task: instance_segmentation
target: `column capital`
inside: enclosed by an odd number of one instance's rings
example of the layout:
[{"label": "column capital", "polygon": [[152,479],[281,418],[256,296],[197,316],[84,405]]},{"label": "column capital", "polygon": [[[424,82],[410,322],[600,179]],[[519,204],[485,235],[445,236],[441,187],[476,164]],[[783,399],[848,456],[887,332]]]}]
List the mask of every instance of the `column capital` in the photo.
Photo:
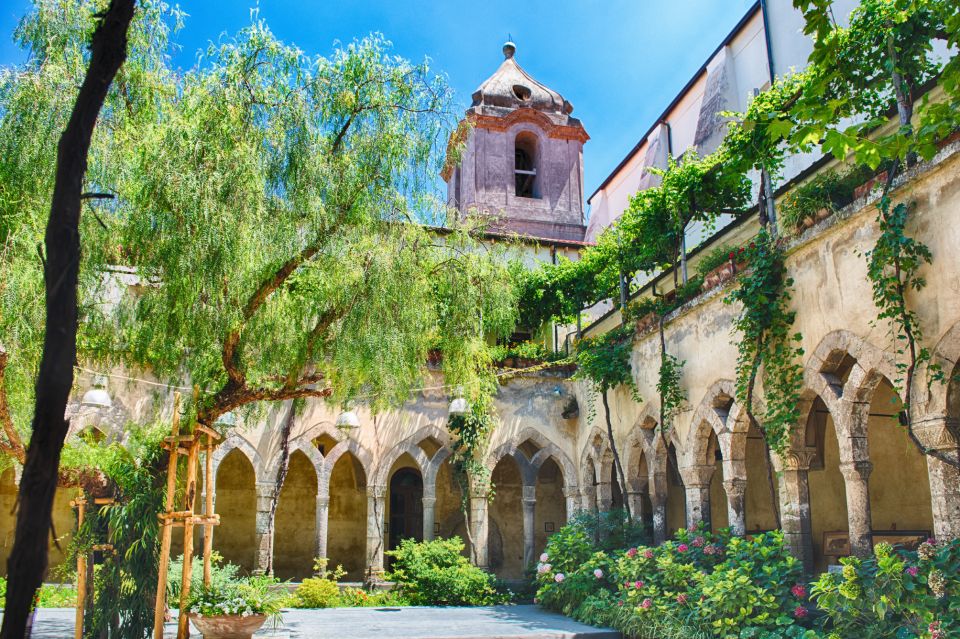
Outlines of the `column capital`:
[{"label": "column capital", "polygon": [[680,474],[683,480],[685,488],[708,488],[715,470],[715,466],[692,466],[680,469]]},{"label": "column capital", "polygon": [[368,497],[374,498],[379,500],[384,498],[386,494],[386,485],[367,485],[367,491]]},{"label": "column capital", "polygon": [[873,468],[872,462],[865,460],[859,460],[861,461],[843,462],[839,464],[840,471],[846,481],[862,481],[866,482],[868,480]]},{"label": "column capital", "polygon": [[329,507],[330,497],[325,495],[320,496],[318,495],[316,499],[316,503],[317,507],[325,508]]},{"label": "column capital", "polygon": [[724,480],[722,484],[725,492],[728,498],[742,498],[746,492],[747,482],[745,478],[732,478],[730,479]]},{"label": "column capital", "polygon": [[816,449],[811,447],[786,451],[781,459],[784,470],[790,470],[794,471],[801,470],[809,470],[812,463],[816,456]]},{"label": "column capital", "polygon": [[958,433],[960,433],[960,420],[941,416],[921,420],[913,424],[913,431],[924,447],[934,450],[952,450],[958,448]]},{"label": "column capital", "polygon": [[536,486],[524,485],[522,488],[522,500],[525,502],[536,502]]},{"label": "column capital", "polygon": [[430,496],[424,495],[422,498],[422,502],[424,506],[431,506],[435,505],[436,501],[436,496]]}]

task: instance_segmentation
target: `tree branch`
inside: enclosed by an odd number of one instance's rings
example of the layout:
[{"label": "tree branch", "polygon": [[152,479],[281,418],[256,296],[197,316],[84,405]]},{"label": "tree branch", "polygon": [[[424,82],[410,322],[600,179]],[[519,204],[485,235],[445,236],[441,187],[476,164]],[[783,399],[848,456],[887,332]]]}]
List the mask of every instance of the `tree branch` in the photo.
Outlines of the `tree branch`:
[{"label": "tree branch", "polygon": [[0,449],[22,465],[26,460],[26,452],[20,436],[15,427],[9,409],[5,375],[9,359],[9,355],[0,343],[0,424],[7,439],[7,442],[0,442]]}]

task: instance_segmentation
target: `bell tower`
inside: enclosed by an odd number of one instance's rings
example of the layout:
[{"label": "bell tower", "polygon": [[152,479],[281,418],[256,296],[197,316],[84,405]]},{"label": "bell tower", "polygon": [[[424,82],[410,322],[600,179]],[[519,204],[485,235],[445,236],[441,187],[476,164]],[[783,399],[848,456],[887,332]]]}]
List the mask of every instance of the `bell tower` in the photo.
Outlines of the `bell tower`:
[{"label": "bell tower", "polygon": [[589,137],[580,121],[572,116],[573,106],[558,93],[537,82],[516,61],[516,47],[511,41],[503,45],[504,60],[499,67],[472,95],[472,103],[464,118],[471,124],[459,164],[447,164],[443,173],[448,189],[448,204],[464,215],[482,215],[490,218],[490,230],[552,240],[580,242],[584,240],[583,160],[582,147]]}]

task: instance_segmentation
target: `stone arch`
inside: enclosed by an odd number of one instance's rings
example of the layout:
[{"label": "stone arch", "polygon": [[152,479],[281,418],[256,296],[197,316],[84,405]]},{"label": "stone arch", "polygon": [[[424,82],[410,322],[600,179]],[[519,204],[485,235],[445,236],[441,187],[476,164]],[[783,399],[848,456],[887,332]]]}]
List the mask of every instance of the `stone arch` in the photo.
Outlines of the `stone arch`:
[{"label": "stone arch", "polygon": [[397,460],[405,453],[409,455],[414,461],[423,478],[430,464],[430,460],[424,451],[414,442],[408,438],[394,446],[381,460],[376,470],[374,486],[386,486],[389,479],[390,471]]},{"label": "stone arch", "polygon": [[918,379],[916,385],[918,389],[930,389],[929,396],[924,398],[925,410],[923,411],[927,417],[945,417],[957,419],[958,415],[951,414],[951,383],[960,386],[957,381],[952,381],[950,377],[952,373],[960,364],[960,322],[957,322],[943,334],[932,351],[933,363],[938,365],[947,377],[943,383],[931,382],[931,371],[929,366],[925,367]]},{"label": "stone arch", "polygon": [[518,448],[517,444],[510,442],[506,442],[495,449],[488,455],[487,462],[487,468],[493,471],[503,458],[510,457],[515,461],[522,480],[524,485],[531,486],[535,484],[537,468],[534,468],[529,458]]},{"label": "stone arch", "polygon": [[323,456],[320,476],[321,482],[321,491],[329,490],[329,479],[335,465],[344,453],[350,452],[361,466],[368,481],[371,479],[371,470],[373,466],[372,457],[368,450],[352,439],[341,439],[337,445],[333,447],[327,455]]},{"label": "stone arch", "polygon": [[236,449],[245,455],[253,467],[256,481],[259,484],[264,468],[264,463],[260,454],[246,438],[236,433],[232,433],[214,450],[212,461],[212,472],[213,476],[210,483],[215,486],[217,472],[222,461],[231,451]]},{"label": "stone arch", "polygon": [[[318,487],[324,476],[324,458],[316,447],[311,444],[312,439],[305,439],[301,436],[291,440],[288,446],[288,451],[290,455],[298,451],[303,453],[311,463],[317,477]],[[278,475],[282,459],[278,456],[273,461],[266,470],[265,477],[274,478]]]}]

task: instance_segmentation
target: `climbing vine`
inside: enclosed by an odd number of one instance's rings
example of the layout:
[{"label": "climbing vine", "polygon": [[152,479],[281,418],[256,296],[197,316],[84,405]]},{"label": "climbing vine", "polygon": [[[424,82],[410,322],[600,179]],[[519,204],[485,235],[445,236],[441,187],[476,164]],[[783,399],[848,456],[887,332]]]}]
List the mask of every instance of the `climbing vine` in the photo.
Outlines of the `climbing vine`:
[{"label": "climbing vine", "polygon": [[734,330],[739,333],[736,372],[736,393],[738,401],[753,417],[755,389],[762,366],[766,403],[760,420],[753,420],[770,449],[781,454],[787,446],[789,429],[800,420],[799,402],[802,385],[802,368],[799,362],[804,350],[798,345],[802,335],[791,332],[796,313],[789,309],[793,280],[787,274],[782,248],[764,227],[745,251],[750,268],[738,278],[738,285],[724,300],[727,304],[740,303],[743,309],[734,323]]},{"label": "climbing vine", "polygon": [[[614,460],[617,478],[622,496],[627,494],[627,485],[621,460],[614,437],[608,395],[609,390],[622,386],[627,386],[634,401],[641,401],[633,376],[630,361],[635,333],[633,325],[629,323],[595,337],[581,339],[578,343],[577,358],[578,371],[573,378],[589,381],[593,391],[600,395],[603,403],[608,440]],[[594,401],[591,394],[587,411],[591,422],[595,414]],[[624,508],[627,519],[631,517],[629,505],[625,500]]]}]

